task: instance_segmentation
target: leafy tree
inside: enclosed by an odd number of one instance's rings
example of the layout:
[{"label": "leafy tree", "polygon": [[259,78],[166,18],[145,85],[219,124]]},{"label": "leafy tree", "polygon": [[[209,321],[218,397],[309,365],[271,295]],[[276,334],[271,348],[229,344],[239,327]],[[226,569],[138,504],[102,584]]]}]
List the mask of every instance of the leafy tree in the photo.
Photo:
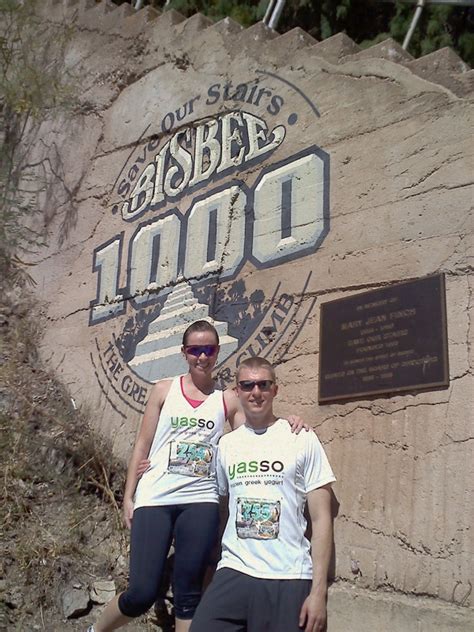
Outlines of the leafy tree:
[{"label": "leafy tree", "polygon": [[[409,48],[410,53],[416,57],[427,54],[446,46],[452,47],[471,66],[474,62],[474,35],[471,30],[474,23],[474,9],[467,7],[459,7],[444,5],[428,5],[423,11],[419,22],[411,40]],[[397,3],[394,14],[390,22],[390,35],[398,41],[402,42],[411,22],[414,10],[413,5],[408,5],[404,3]]]}]

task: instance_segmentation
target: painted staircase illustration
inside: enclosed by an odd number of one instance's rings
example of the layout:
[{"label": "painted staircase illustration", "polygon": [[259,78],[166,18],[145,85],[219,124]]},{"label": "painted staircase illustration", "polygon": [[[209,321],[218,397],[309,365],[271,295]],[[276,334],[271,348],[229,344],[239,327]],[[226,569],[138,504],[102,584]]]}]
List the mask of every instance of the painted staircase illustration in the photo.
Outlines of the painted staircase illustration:
[{"label": "painted staircase illustration", "polygon": [[209,306],[198,302],[188,281],[181,281],[174,288],[166,300],[158,317],[150,323],[147,336],[137,345],[135,356],[129,363],[133,370],[144,379],[151,382],[176,376],[187,371],[187,365],[181,352],[182,336],[187,327],[195,320],[206,320],[214,326],[219,334],[220,344],[219,361],[223,361],[237,349],[238,339],[228,335],[228,323],[214,320],[209,316]]}]

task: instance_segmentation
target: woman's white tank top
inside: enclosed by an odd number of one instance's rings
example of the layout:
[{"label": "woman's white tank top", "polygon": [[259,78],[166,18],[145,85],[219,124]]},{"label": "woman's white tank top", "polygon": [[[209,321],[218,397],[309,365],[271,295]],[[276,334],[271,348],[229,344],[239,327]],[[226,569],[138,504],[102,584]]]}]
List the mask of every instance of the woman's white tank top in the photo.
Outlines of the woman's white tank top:
[{"label": "woman's white tank top", "polygon": [[204,502],[218,502],[215,468],[215,461],[217,444],[223,433],[226,415],[222,390],[216,390],[195,408],[183,394],[181,376],[174,378],[162,408],[149,455],[150,467],[139,480],[135,494],[135,509],[145,506],[165,505]]}]

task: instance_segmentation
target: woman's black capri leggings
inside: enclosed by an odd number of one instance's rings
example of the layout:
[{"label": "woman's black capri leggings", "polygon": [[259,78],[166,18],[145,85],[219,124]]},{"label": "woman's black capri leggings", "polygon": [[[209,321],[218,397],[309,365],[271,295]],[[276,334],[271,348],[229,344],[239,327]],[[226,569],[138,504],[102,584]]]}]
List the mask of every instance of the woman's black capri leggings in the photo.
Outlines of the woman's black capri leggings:
[{"label": "woman's black capri leggings", "polygon": [[154,603],[159,596],[160,585],[167,557],[173,538],[175,539],[175,553],[173,583],[175,617],[182,619],[192,619],[201,596],[203,578],[218,534],[219,512],[217,503],[192,503],[176,505],[141,507],[134,511],[131,531],[130,574],[129,587],[118,599],[119,610],[127,617],[137,617],[145,613]]}]

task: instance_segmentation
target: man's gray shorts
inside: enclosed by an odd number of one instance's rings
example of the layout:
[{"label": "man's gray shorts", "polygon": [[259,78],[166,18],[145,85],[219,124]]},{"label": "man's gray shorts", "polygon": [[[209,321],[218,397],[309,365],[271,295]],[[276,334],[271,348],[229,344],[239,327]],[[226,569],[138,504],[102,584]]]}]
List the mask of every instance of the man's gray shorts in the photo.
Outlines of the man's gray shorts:
[{"label": "man's gray shorts", "polygon": [[288,580],[256,578],[228,568],[224,568],[217,571],[202,599],[194,616],[190,632],[301,632],[299,625],[300,610],[311,589],[311,580]]}]

